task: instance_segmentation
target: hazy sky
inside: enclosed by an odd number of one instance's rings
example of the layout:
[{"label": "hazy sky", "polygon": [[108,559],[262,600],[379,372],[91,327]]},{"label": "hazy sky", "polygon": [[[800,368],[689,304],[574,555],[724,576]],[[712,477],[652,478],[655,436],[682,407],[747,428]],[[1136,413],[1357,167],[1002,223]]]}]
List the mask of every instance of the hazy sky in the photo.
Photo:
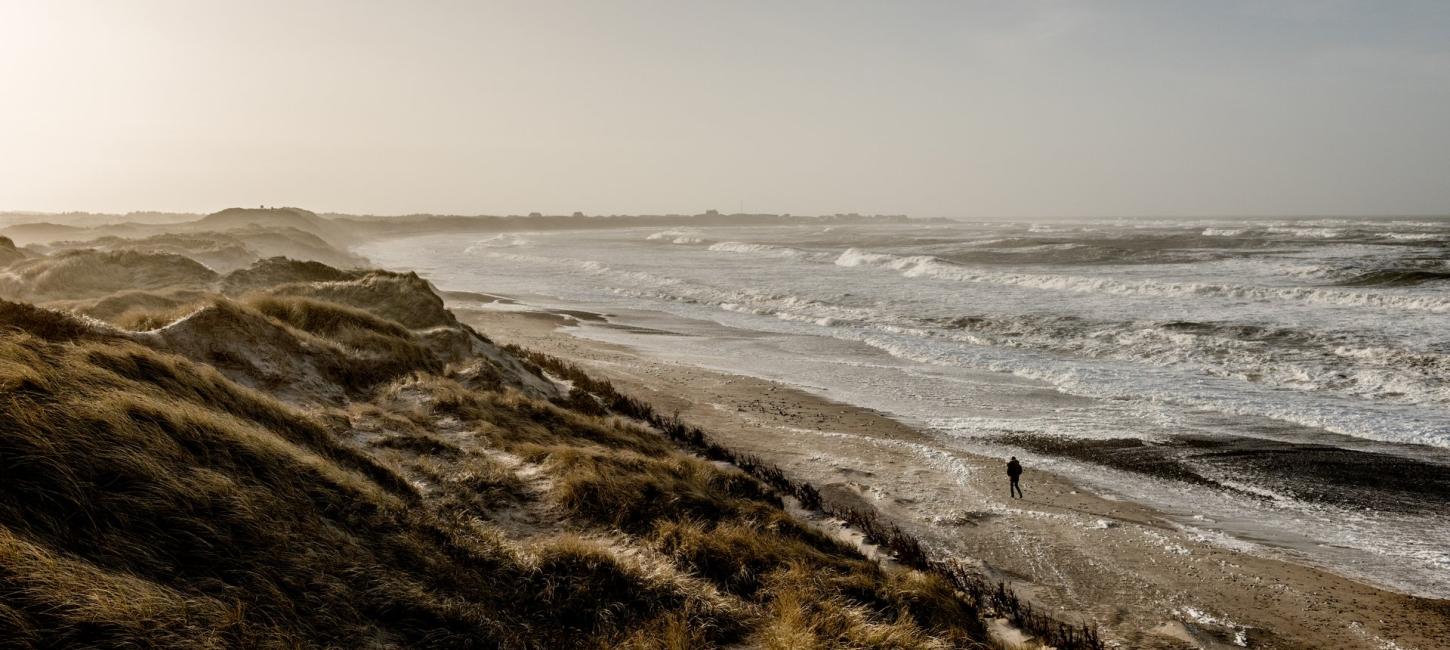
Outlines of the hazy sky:
[{"label": "hazy sky", "polygon": [[0,209],[210,211],[233,205],[295,205],[320,211],[488,213],[767,211],[801,214],[848,212],[965,216],[1450,213],[1450,2],[1017,2],[671,1],[484,2],[0,0]]}]

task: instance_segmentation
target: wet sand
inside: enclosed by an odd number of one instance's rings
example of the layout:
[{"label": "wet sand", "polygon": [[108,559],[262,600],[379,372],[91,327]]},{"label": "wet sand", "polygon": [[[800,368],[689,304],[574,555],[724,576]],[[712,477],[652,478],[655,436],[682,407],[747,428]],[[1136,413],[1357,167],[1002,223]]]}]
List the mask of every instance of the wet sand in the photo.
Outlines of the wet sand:
[{"label": "wet sand", "polygon": [[1297,443],[1229,435],[1213,437],[1181,437],[1166,441],[1147,441],[1131,438],[1105,439],[1074,439],[1032,434],[1011,434],[985,437],[981,440],[1049,455],[1070,458],[1135,473],[1210,487],[1268,501],[1268,495],[1239,486],[1255,486],[1305,502],[1376,511],[1424,514],[1450,511],[1450,466],[1441,450],[1430,448],[1421,450],[1427,458],[1414,458],[1393,454],[1342,448],[1330,445]]},{"label": "wet sand", "polygon": [[1107,638],[1128,649],[1201,647],[1429,649],[1450,647],[1450,602],[1409,597],[1321,570],[1246,552],[1230,541],[1180,528],[1149,507],[1092,494],[1062,476],[1030,469],[1023,480],[1026,499],[1009,500],[1001,460],[939,449],[917,430],[877,413],[760,379],[732,375],[652,357],[627,347],[579,338],[569,333],[576,326],[610,327],[596,315],[488,311],[457,304],[458,315],[497,341],[518,344],[570,360],[667,412],[677,412],[733,448],[762,457],[839,499],[855,499],[868,504],[939,551],[974,561],[1036,603],[1048,607],[1067,620],[1088,620],[1100,625]]}]

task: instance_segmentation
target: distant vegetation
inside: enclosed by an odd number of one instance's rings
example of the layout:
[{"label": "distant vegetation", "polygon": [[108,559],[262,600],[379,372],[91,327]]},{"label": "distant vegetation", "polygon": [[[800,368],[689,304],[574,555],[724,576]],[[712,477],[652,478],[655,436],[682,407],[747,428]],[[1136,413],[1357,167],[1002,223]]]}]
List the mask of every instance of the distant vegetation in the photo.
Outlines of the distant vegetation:
[{"label": "distant vegetation", "polygon": [[[813,217],[769,214],[725,214],[712,210],[699,214],[586,216],[578,211],[570,215],[474,216],[418,214],[390,217],[331,214],[321,215],[298,208],[232,208],[190,220],[170,214],[164,223],[120,222],[115,215],[0,215],[0,223],[8,220],[13,224],[0,231],[22,245],[93,242],[109,237],[137,240],[165,235],[201,235],[222,241],[243,239],[261,257],[280,255],[317,260],[348,267],[360,260],[329,258],[352,244],[375,238],[446,232],[470,232],[724,225],[828,224],[943,221],[939,219],[911,219],[902,215],[834,214]],[[266,243],[259,234],[288,232],[311,236],[337,249],[330,253],[316,247],[316,242]]]}]

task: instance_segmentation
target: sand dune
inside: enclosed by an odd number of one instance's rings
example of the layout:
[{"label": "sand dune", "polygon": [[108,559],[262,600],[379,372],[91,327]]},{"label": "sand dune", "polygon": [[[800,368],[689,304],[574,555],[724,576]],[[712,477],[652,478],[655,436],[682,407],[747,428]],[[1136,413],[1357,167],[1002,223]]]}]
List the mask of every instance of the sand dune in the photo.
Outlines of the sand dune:
[{"label": "sand dune", "polygon": [[132,251],[106,252],[86,249],[63,252],[50,256],[28,258],[12,264],[0,272],[0,297],[18,298],[34,302],[99,297],[125,290],[142,290],[202,287],[216,281],[218,275],[200,263],[180,255],[143,253]]}]

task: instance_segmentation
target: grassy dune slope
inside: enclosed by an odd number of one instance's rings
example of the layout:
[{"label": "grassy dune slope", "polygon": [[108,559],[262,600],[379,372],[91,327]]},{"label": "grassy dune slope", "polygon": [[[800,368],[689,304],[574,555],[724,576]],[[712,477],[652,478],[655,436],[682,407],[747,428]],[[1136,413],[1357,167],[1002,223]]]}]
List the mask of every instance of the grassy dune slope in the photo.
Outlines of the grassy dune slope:
[{"label": "grassy dune slope", "polygon": [[[219,272],[227,272],[248,266],[256,260],[276,256],[310,259],[341,266],[352,267],[366,263],[361,258],[337,249],[318,236],[295,228],[247,226],[222,232],[203,231],[179,233],[172,232],[136,237],[108,235],[86,240],[56,242],[35,247],[50,252],[91,248],[106,251],[133,251],[145,253],[168,253],[189,257]],[[0,264],[5,259],[0,253]]]},{"label": "grassy dune slope", "polygon": [[119,222],[91,219],[79,214],[56,215],[64,218],[68,223],[23,223],[0,229],[0,268],[16,260],[14,247],[16,243],[30,247],[31,251],[52,256],[65,251],[91,250],[111,253],[122,252],[177,255],[189,258],[219,273],[224,273],[245,267],[258,260],[278,256],[310,260],[346,268],[366,266],[368,261],[346,250],[349,244],[356,242],[356,228],[295,208],[257,209],[231,208],[192,220],[176,221],[191,215],[153,215],[165,222]]},{"label": "grassy dune slope", "polygon": [[35,647],[420,647],[456,648],[659,647],[986,647],[986,601],[935,572],[882,567],[783,511],[781,485],[682,450],[677,439],[615,407],[621,397],[584,381],[565,397],[540,370],[457,323],[426,284],[412,275],[351,273],[275,260],[246,279],[243,294],[223,299],[216,278],[203,300],[178,314],[174,288],[157,288],[157,314],[138,296],[108,324],[15,302],[0,301],[0,631],[0,639]]},{"label": "grassy dune slope", "polygon": [[5,266],[28,257],[27,253],[17,247],[13,240],[7,237],[0,236],[0,266]]},{"label": "grassy dune slope", "polygon": [[24,259],[11,264],[0,278],[0,294],[14,296],[30,301],[105,296],[119,291],[142,290],[202,286],[215,280],[218,275],[203,265],[188,258],[170,254],[150,254],[131,251],[108,252],[87,249],[61,252],[54,255]]}]

